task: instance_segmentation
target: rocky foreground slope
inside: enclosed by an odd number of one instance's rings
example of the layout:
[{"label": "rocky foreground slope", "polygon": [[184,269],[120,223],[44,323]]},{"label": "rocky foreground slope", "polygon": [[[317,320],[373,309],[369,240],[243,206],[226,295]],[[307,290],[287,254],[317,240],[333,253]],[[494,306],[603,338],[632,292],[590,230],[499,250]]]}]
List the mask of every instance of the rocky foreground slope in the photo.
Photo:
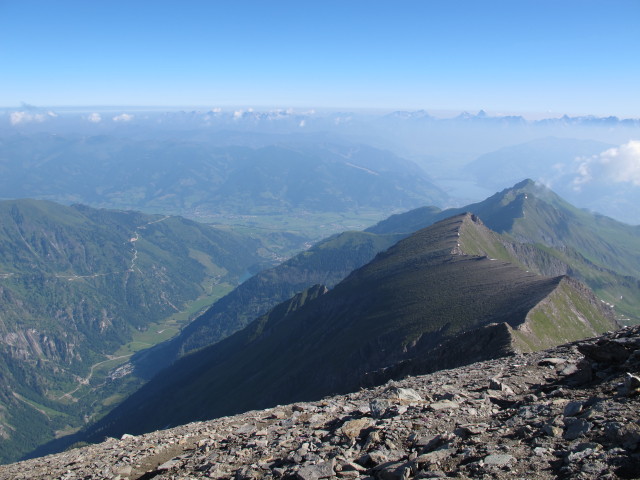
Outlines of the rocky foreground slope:
[{"label": "rocky foreground slope", "polygon": [[0,467],[0,479],[144,479],[233,478],[237,480],[295,478],[300,480],[337,479],[400,480],[430,478],[542,479],[547,478],[640,478],[640,327],[632,327],[589,340],[575,342],[541,352],[511,356],[423,376],[411,377],[379,387],[307,403],[299,403],[191,424],[139,436],[124,435],[121,439],[111,438],[102,443],[20,463]]}]

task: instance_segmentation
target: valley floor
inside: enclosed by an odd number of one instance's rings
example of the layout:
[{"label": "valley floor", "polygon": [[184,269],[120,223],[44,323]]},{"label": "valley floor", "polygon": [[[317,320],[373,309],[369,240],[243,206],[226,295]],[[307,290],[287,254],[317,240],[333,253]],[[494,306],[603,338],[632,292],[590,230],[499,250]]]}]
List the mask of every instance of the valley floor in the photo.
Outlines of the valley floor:
[{"label": "valley floor", "polygon": [[139,436],[127,436],[63,453],[0,467],[0,479],[135,479],[234,478],[239,480],[293,478],[301,480],[346,479],[405,480],[415,478],[547,479],[552,478],[615,479],[640,478],[640,327],[632,327],[594,339],[531,354],[508,357],[403,380],[360,392],[191,424]]}]

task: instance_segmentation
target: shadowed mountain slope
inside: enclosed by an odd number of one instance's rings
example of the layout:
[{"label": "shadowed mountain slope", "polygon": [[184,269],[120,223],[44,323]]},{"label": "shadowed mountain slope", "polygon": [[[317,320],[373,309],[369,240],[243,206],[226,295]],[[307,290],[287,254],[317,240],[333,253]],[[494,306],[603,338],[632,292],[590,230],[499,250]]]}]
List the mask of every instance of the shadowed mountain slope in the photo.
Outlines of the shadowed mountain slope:
[{"label": "shadowed mountain slope", "polygon": [[[353,390],[403,373],[403,367],[416,360],[428,371],[508,354],[519,349],[530,349],[536,343],[559,343],[574,330],[568,323],[580,325],[573,339],[614,328],[616,322],[587,289],[563,276],[551,278],[529,273],[506,260],[513,259],[499,235],[485,228],[476,216],[463,213],[411,235],[351,274],[329,292],[319,285],[282,304],[241,331],[217,344],[185,357],[164,371],[89,430],[82,438],[96,440],[104,436],[149,431],[198,419],[211,418],[247,410]],[[544,323],[546,339],[538,339],[534,322]],[[552,306],[537,315],[542,318],[533,318],[542,305]],[[464,349],[473,346],[469,354]]]},{"label": "shadowed mountain slope", "polygon": [[331,288],[351,272],[372,260],[377,253],[388,248],[406,235],[384,234],[380,235],[364,232],[344,232],[324,240],[307,250],[279,265],[259,272],[214,304],[204,313],[182,330],[178,336],[151,349],[145,350],[136,355],[132,361],[138,373],[147,377],[151,376],[185,354],[218,342],[239,330],[258,317],[266,313],[277,304],[287,300],[297,293],[306,289],[315,284],[322,284]]}]

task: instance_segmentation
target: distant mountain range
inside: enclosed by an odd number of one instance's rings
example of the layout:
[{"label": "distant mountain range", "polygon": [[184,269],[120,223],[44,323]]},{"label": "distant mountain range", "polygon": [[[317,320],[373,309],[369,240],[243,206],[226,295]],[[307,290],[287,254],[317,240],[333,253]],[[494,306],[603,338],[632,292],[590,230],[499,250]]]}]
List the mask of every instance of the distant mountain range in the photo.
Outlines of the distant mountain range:
[{"label": "distant mountain range", "polygon": [[576,171],[573,165],[578,157],[590,157],[598,154],[614,146],[607,143],[591,140],[548,137],[514,145],[509,146],[482,155],[467,165],[466,169],[473,175],[478,183],[488,188],[498,188],[518,182],[524,178],[533,178],[567,185],[571,185],[571,178],[559,182],[561,176],[569,176]]},{"label": "distant mountain range", "polygon": [[117,367],[129,356],[126,352],[115,358],[114,351],[132,340],[134,332],[158,336],[151,329],[152,324],[172,315],[200,297],[210,296],[222,285],[236,286],[241,277],[256,270],[266,260],[257,254],[261,245],[255,240],[176,217],[96,209],[83,206],[67,207],[46,201],[17,200],[0,202],[0,379],[0,460],[15,459],[62,430],[81,426],[85,416],[109,407],[109,398],[92,396],[97,384],[99,365]]},{"label": "distant mountain range", "polygon": [[264,146],[256,148],[240,146],[217,146],[207,140],[142,139],[133,137],[32,134],[10,136],[0,139],[0,189],[5,198],[32,197],[66,203],[82,203],[97,207],[131,209],[180,215],[211,220],[222,215],[261,215],[333,212],[343,214],[362,211],[391,212],[415,207],[426,203],[442,205],[448,196],[433,184],[418,166],[389,152],[362,145],[346,144],[297,144]]},{"label": "distant mountain range", "polygon": [[[82,203],[97,207],[138,209],[153,213],[178,214],[199,220],[214,221],[234,215],[321,215],[328,212],[362,215],[366,211],[377,213],[374,222],[391,213],[424,205],[460,205],[481,199],[495,189],[501,189],[526,177],[541,181],[574,204],[626,222],[640,224],[640,216],[634,207],[640,200],[636,169],[636,146],[625,164],[618,164],[625,155],[598,157],[609,149],[622,147],[640,138],[640,119],[621,119],[616,117],[566,116],[532,120],[520,116],[465,112],[444,118],[423,110],[382,113],[297,110],[209,109],[186,111],[164,111],[135,108],[50,110],[29,106],[0,112],[0,184],[5,198],[33,197],[67,203]],[[113,185],[113,178],[122,178],[122,185]],[[322,233],[307,237],[317,242]],[[241,224],[252,225],[245,217]],[[375,167],[368,161],[375,156]]]},{"label": "distant mountain range", "polygon": [[627,126],[640,127],[640,119],[634,118],[621,119],[615,116],[600,117],[591,115],[579,116],[564,115],[534,120],[528,120],[520,115],[492,115],[482,110],[475,114],[466,111],[456,115],[445,117],[432,115],[424,110],[405,110],[381,114],[347,111],[320,112],[313,110],[276,109],[266,110],[255,110],[251,108],[240,108],[161,111],[157,109],[146,109],[142,107],[98,108],[91,111],[91,107],[55,110],[30,106],[20,109],[6,109],[0,113],[0,127],[22,130],[32,127],[55,126],[78,129],[79,125],[91,127],[96,131],[140,125],[152,125],[156,127],[185,128],[209,128],[232,127],[245,129],[268,128],[272,131],[282,131],[294,129],[303,129],[326,130],[333,127],[370,122],[479,122],[498,124],[535,125]]},{"label": "distant mountain range", "polygon": [[351,391],[411,373],[424,373],[517,352],[534,350],[597,334],[617,326],[610,311],[585,286],[565,276],[546,277],[524,271],[510,246],[511,241],[487,229],[477,216],[468,213],[451,217],[411,235],[352,273],[331,290],[316,285],[281,304],[239,332],[214,345],[181,359],[139,390],[79,438],[92,440],[129,433],[135,434],[197,420]]}]

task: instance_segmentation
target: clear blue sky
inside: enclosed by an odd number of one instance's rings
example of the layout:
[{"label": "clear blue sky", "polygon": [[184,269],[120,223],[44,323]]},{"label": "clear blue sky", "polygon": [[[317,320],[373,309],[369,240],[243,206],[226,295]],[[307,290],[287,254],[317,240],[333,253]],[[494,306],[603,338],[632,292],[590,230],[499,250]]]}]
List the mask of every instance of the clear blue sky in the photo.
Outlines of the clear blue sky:
[{"label": "clear blue sky", "polygon": [[493,112],[546,112],[640,117],[640,0],[563,0],[455,1],[320,0],[296,1],[258,0],[175,0],[0,0],[0,106],[15,107],[23,102],[39,106],[62,106],[67,105],[224,106],[346,108],[486,110]]}]

